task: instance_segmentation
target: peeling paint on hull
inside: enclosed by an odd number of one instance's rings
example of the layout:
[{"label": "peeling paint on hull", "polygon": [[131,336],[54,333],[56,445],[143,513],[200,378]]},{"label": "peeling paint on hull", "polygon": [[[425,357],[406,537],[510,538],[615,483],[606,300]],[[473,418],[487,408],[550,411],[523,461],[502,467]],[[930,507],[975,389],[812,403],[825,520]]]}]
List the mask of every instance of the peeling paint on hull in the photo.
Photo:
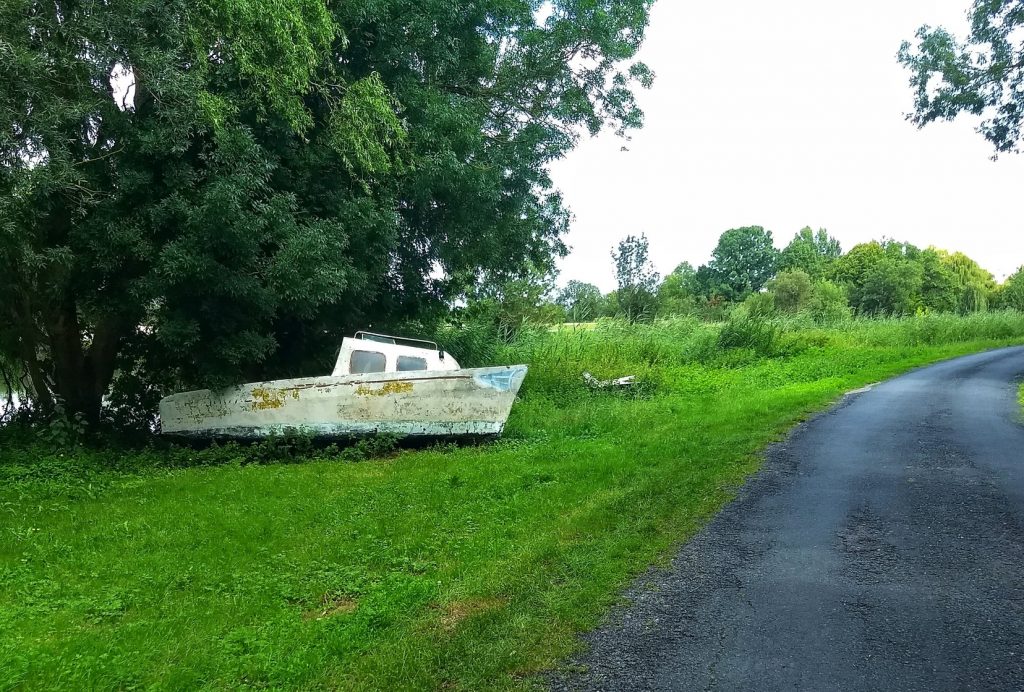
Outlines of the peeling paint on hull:
[{"label": "peeling paint on hull", "polygon": [[413,438],[488,437],[500,435],[527,370],[525,365],[494,368],[469,369],[441,372],[430,371],[310,378],[247,384],[216,392],[203,390],[172,395],[161,401],[160,411],[163,434],[194,438],[253,439],[297,431],[323,438],[356,438],[383,432]]}]

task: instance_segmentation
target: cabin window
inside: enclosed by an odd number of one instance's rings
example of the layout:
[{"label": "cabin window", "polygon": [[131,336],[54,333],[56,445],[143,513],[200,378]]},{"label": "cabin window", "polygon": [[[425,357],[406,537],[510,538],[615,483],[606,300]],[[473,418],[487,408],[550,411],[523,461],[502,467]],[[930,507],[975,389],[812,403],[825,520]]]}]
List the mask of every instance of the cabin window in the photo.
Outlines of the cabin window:
[{"label": "cabin window", "polygon": [[384,354],[379,352],[357,350],[352,352],[350,359],[350,374],[376,373],[385,372],[386,368],[386,358]]},{"label": "cabin window", "polygon": [[426,359],[422,358],[407,356],[399,356],[397,360],[397,371],[423,371],[428,369]]}]

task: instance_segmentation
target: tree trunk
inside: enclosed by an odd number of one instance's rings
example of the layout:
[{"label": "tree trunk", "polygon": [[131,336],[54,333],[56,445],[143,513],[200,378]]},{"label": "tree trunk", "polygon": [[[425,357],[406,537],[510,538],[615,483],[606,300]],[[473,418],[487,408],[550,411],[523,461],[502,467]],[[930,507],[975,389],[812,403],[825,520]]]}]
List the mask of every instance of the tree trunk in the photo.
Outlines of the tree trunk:
[{"label": "tree trunk", "polygon": [[87,349],[73,301],[64,301],[55,312],[48,326],[53,363],[54,389],[69,414],[81,414],[87,423],[94,424],[100,419],[103,398],[113,379],[119,347],[124,334],[123,321],[116,318],[106,318],[98,324]]},{"label": "tree trunk", "polygon": [[[47,328],[50,341],[50,353],[52,360],[55,392],[68,414],[82,413],[88,420],[93,409],[86,384],[89,378],[85,377],[85,357],[76,306],[71,298],[64,298],[54,309],[48,321]],[[98,419],[98,406],[94,414]]]},{"label": "tree trunk", "polygon": [[86,364],[88,373],[91,377],[92,393],[98,415],[103,398],[112,382],[114,375],[121,343],[126,333],[125,325],[131,323],[115,317],[107,317],[98,324],[86,357]]}]

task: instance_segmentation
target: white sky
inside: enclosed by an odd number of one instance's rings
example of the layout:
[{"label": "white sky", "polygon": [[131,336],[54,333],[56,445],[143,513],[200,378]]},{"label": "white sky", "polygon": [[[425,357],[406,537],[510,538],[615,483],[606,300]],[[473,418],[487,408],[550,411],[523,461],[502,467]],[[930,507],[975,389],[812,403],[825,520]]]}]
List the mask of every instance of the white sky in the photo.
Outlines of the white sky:
[{"label": "white sky", "polygon": [[1001,279],[1024,263],[1024,218],[1021,214],[1024,155],[1005,155],[993,163],[992,150],[967,117],[918,130],[903,117],[913,104],[908,74],[895,60],[899,45],[925,23],[964,32],[969,0],[869,0],[844,4],[811,0],[709,2],[659,1],[653,9],[647,40],[640,56],[657,73],[654,89],[639,94],[647,125],[627,143],[609,133],[587,140],[551,170],[576,218],[566,240],[572,252],[561,264],[560,284],[575,279],[597,284],[604,292],[615,288],[610,250],[625,235],[647,233],[656,267],[663,275],[686,259],[696,266],[707,261],[721,233],[729,228],[759,224],[773,231],[777,247],[783,247],[803,226],[824,227],[842,242],[844,251],[859,242],[888,237],[965,252]]}]

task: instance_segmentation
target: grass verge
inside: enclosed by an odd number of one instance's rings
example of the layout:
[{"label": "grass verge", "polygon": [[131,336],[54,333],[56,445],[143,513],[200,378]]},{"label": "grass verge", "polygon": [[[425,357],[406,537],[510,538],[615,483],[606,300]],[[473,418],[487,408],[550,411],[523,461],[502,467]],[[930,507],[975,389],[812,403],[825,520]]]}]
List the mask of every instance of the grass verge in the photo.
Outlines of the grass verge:
[{"label": "grass verge", "polygon": [[[502,442],[484,447],[403,452],[385,461],[163,468],[159,452],[49,452],[32,446],[3,450],[0,475],[0,688],[198,688],[513,689],[531,686],[534,673],[553,667],[578,645],[577,633],[595,625],[633,575],[663,558],[709,519],[759,464],[758,451],[801,419],[848,391],[926,363],[1024,340],[1024,316],[981,324],[946,323],[942,329],[913,321],[829,329],[776,325],[772,334],[684,323],[526,336],[502,357],[532,362],[534,371]],[[598,376],[640,374],[638,396],[589,393],[576,384],[583,368]]]}]

